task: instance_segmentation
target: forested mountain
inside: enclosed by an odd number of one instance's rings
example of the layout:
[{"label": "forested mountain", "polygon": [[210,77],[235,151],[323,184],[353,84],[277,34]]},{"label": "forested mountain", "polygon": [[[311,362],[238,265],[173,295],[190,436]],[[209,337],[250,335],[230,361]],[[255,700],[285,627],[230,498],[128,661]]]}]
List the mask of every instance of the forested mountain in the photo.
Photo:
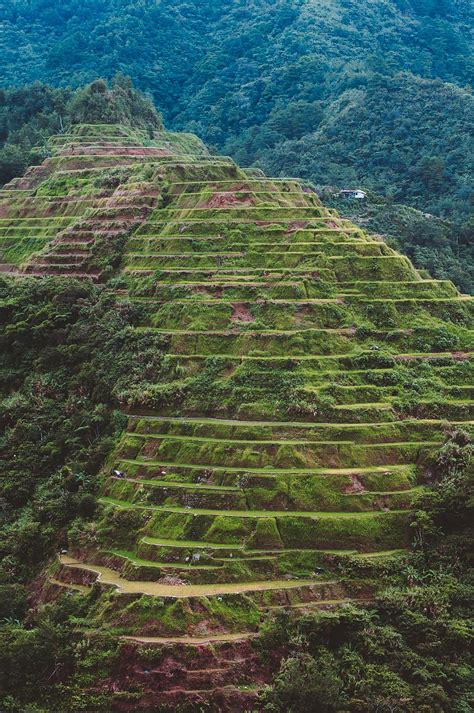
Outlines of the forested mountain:
[{"label": "forested mountain", "polygon": [[132,77],[141,88],[151,92],[170,126],[197,132],[206,142],[248,164],[256,163],[274,173],[303,175],[318,184],[361,184],[412,206],[463,222],[468,213],[471,193],[468,181],[469,129],[474,115],[470,84],[473,67],[472,41],[473,8],[471,0],[365,0],[251,0],[246,2],[195,0],[185,2],[145,0],[64,0],[15,0],[0,8],[0,73],[11,87],[39,80],[58,86],[79,85],[98,76],[112,77],[119,69]]},{"label": "forested mountain", "polygon": [[[258,93],[267,100],[260,107],[260,120],[266,115],[266,109],[286,96],[293,99],[296,92],[302,99],[315,84],[314,99],[324,95],[345,75],[362,73],[365,69],[386,73],[407,70],[419,75],[462,84],[470,80],[473,63],[469,43],[473,11],[471,3],[459,0],[319,0],[251,0],[244,2],[225,0],[217,4],[210,1],[148,0],[49,0],[16,0],[4,4],[1,11],[2,29],[2,70],[10,82],[26,83],[39,78],[56,83],[68,83],[72,77],[78,83],[94,79],[98,74],[109,75],[119,69],[125,70],[153,92],[159,103],[170,115],[181,113],[198,89],[204,90],[198,102],[227,98],[228,106],[239,107],[241,115],[249,119],[244,109],[253,108],[253,124],[257,117],[252,105]],[[232,96],[240,88],[240,98],[252,102],[248,108]],[[190,106],[189,115],[200,120]],[[228,117],[231,126],[237,117]]]},{"label": "forested mountain", "polygon": [[453,85],[431,80],[423,80],[404,73],[392,77],[374,76],[369,79],[365,77],[344,91],[325,108],[316,131],[307,132],[304,126],[316,121],[317,106],[301,102],[273,113],[258,131],[248,130],[239,138],[228,142],[228,149],[242,162],[256,161],[265,170],[282,175],[299,175],[324,184],[356,186],[360,184],[387,196],[436,214],[466,218],[470,208],[472,164],[472,135],[468,134],[473,118],[474,99],[471,94]]}]

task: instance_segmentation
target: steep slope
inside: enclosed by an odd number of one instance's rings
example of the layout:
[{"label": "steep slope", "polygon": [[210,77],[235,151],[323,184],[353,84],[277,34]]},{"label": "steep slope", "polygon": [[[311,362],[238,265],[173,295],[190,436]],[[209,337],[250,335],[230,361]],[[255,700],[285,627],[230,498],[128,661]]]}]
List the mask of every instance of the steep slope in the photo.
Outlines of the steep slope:
[{"label": "steep slope", "polygon": [[[461,291],[472,294],[473,257],[470,250],[472,227],[469,222],[470,178],[470,129],[473,99],[468,90],[434,81],[420,80],[406,74],[390,79],[361,77],[323,110],[323,102],[289,101],[271,111],[267,120],[248,129],[226,143],[229,153],[242,165],[257,164],[268,174],[295,175],[310,179],[326,192],[335,193],[333,186],[357,185],[377,188],[377,220],[362,224],[372,232],[382,232],[395,240],[393,245],[413,259],[416,267],[429,270],[434,277],[452,280]],[[134,89],[130,79],[118,73],[109,87],[102,79],[80,89],[57,89],[37,83],[32,86],[0,92],[0,185],[24,173],[27,166],[41,163],[49,153],[47,139],[66,126],[84,121],[126,124],[143,130],[142,138],[162,128],[161,118],[148,97]],[[336,205],[343,215],[356,221],[357,213],[371,213],[371,197],[354,213],[354,202],[348,201]],[[390,208],[395,198],[425,207],[422,212],[402,205]],[[449,221],[434,216],[433,212],[452,216]],[[388,203],[385,216],[380,212],[383,201]]]},{"label": "steep slope", "polygon": [[329,207],[333,207],[342,215],[371,233],[380,235],[392,246],[412,259],[417,268],[428,271],[432,277],[452,280],[460,291],[472,295],[474,291],[474,244],[472,227],[468,222],[463,230],[452,222],[439,218],[434,215],[383,198],[379,195],[368,193],[363,201],[346,199],[333,189],[326,189],[321,192],[323,202]]},{"label": "steep slope", "polygon": [[76,276],[106,282],[122,301],[139,307],[140,324],[130,328],[130,338],[160,345],[161,356],[153,366],[143,362],[144,384],[125,388],[120,398],[129,423],[104,469],[100,511],[94,523],[70,533],[68,550],[53,564],[42,586],[46,600],[66,589],[86,593],[98,581],[90,602],[97,630],[125,638],[121,656],[108,680],[100,682],[123,710],[136,709],[137,695],[143,706],[211,701],[229,710],[244,710],[269,676],[269,666],[260,657],[253,638],[268,611],[285,607],[293,613],[370,598],[379,585],[379,563],[395,558],[409,546],[412,501],[427,483],[432,456],[450,423],[472,427],[472,299],[461,296],[450,282],[420,276],[409,260],[323,206],[313,191],[295,179],[273,179],[241,170],[230,158],[210,156],[195,137],[158,132],[153,139],[118,126],[79,126],[52,141],[56,155],[0,192],[2,250],[14,274]]},{"label": "steep slope", "polygon": [[150,179],[153,175],[152,160],[161,157],[163,162],[182,147],[207,156],[207,149],[196,139],[183,134],[177,136],[169,132],[160,132],[158,141],[150,141],[146,132],[113,125],[78,126],[73,127],[71,134],[62,134],[49,140],[54,155],[38,167],[31,167],[23,178],[14,179],[0,191],[2,230],[0,246],[3,271],[10,272],[32,255],[36,255],[25,268],[28,274],[68,274],[72,276],[88,276],[96,280],[118,263],[125,236],[138,226],[161,199],[160,192]]},{"label": "steep slope", "polygon": [[[79,3],[75,0],[45,4],[39,0],[19,0],[1,8],[1,74],[17,85],[39,80],[66,85],[92,81],[98,76],[111,77],[119,68],[154,94],[158,104],[171,116],[186,111],[188,101],[200,91],[219,100],[214,119],[224,119],[224,109],[239,110],[239,118],[245,117],[244,104],[237,101],[236,90],[242,100],[255,100],[256,93],[270,83],[270,89],[290,90],[290,79],[302,72],[302,81],[321,79],[320,72],[331,68],[337,71],[346,63],[356,73],[366,61],[383,73],[402,70],[463,85],[470,80],[472,69],[471,45],[472,3],[454,0],[388,0],[357,2],[353,0],[325,0],[315,3],[310,0],[263,0],[242,4],[226,0],[217,6],[211,2],[165,0],[159,4],[151,1],[117,0],[110,2]],[[270,91],[265,97],[270,102],[281,97],[281,92]],[[189,115],[195,122],[201,119],[194,105]],[[176,56],[183,60],[177,67]]]}]

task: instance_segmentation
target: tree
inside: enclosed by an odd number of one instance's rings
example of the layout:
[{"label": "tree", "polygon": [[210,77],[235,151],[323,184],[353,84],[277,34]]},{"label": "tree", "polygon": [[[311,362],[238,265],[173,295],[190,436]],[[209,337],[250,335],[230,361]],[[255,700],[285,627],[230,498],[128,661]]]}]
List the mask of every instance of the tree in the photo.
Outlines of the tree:
[{"label": "tree", "polygon": [[1,149],[0,150],[0,184],[8,183],[13,177],[21,175],[25,170],[28,164],[28,159],[27,154],[20,146],[8,144]]},{"label": "tree", "polygon": [[271,689],[264,696],[264,710],[270,713],[300,713],[304,711],[318,713],[332,713],[339,710],[344,700],[342,692],[342,680],[334,657],[328,650],[322,649],[314,655],[301,651],[284,661]]},{"label": "tree", "polygon": [[421,178],[430,189],[440,190],[445,178],[445,166],[444,161],[440,156],[423,157],[419,163],[419,173]]}]

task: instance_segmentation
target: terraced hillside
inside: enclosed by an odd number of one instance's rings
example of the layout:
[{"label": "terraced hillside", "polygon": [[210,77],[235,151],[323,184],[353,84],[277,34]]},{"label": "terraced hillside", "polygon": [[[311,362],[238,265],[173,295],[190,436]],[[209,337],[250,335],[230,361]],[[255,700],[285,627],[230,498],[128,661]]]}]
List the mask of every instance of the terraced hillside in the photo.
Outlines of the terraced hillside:
[{"label": "terraced hillside", "polygon": [[143,132],[130,130],[127,126],[73,126],[72,133],[53,137],[50,141],[51,156],[39,167],[31,167],[23,178],[14,179],[0,191],[0,271],[13,272],[22,264],[25,273],[39,276],[50,274],[68,275],[74,277],[105,278],[112,265],[118,265],[125,236],[140,225],[161,199],[160,188],[154,179],[154,159],[164,164],[180,152],[194,151],[196,156],[207,154],[206,148],[193,136],[162,131],[158,141],[149,140]]},{"label": "terraced hillside", "polygon": [[[147,387],[123,394],[129,423],[103,473],[102,510],[93,530],[70,542],[69,550],[53,565],[45,589],[47,597],[64,588],[86,592],[97,577],[102,587],[95,605],[97,627],[125,638],[122,691],[129,691],[131,679],[157,703],[211,701],[230,710],[243,710],[270,674],[252,643],[266,612],[286,606],[294,612],[372,597],[382,567],[393,567],[410,543],[412,499],[427,485],[432,458],[450,424],[472,427],[472,299],[461,296],[450,282],[434,280],[416,271],[409,260],[324,207],[312,190],[293,178],[276,180],[241,170],[228,158],[211,156],[195,137],[164,132],[151,137],[116,126],[79,126],[52,141],[52,158],[0,192],[2,268],[19,275],[65,275],[105,282],[121,302],[134,303],[141,320],[129,336],[144,341],[158,338],[162,355],[157,369],[143,363]],[[121,695],[123,709],[135,699]]]}]

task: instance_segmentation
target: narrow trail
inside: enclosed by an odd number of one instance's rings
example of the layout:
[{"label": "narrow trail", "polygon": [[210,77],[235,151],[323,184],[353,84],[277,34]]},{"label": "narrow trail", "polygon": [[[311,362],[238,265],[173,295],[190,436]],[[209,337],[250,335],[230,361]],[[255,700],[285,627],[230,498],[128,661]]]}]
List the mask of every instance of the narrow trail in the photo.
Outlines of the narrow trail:
[{"label": "narrow trail", "polygon": [[129,636],[121,636],[120,640],[152,645],[181,644],[195,646],[200,646],[216,642],[220,643],[229,642],[234,642],[251,640],[258,637],[257,633],[242,632],[244,633],[235,633],[211,634],[198,637],[189,636],[165,637]]},{"label": "narrow trail", "polygon": [[69,556],[60,555],[60,563],[67,567],[97,573],[99,583],[116,587],[120,594],[134,594],[139,593],[147,595],[176,598],[201,597],[230,594],[239,594],[247,592],[278,590],[316,586],[323,584],[330,584],[330,582],[313,580],[277,580],[244,583],[202,584],[193,584],[173,585],[156,582],[132,581],[125,579],[112,569],[99,565],[83,563]]}]

